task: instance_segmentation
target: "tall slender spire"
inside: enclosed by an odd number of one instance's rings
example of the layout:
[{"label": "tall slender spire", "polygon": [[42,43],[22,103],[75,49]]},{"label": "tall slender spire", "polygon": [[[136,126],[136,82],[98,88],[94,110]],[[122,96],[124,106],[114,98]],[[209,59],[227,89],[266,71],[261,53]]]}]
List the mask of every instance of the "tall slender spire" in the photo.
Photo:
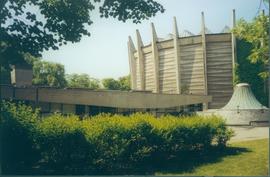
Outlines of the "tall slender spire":
[{"label": "tall slender spire", "polygon": [[136,31],[137,45],[138,46],[142,47],[143,45],[142,39],[140,33],[138,29]]},{"label": "tall slender spire", "polygon": [[152,54],[153,62],[154,72],[155,88],[154,92],[157,93],[159,93],[159,64],[159,57],[157,43],[158,38],[157,35],[154,24],[152,23],[151,23],[152,39]]},{"label": "tall slender spire", "polygon": [[129,46],[132,51],[136,51],[136,49],[132,39],[130,35],[128,38],[128,40]]},{"label": "tall slender spire", "polygon": [[140,70],[139,68],[140,76],[141,88],[139,89],[144,90],[145,90],[145,83],[144,68],[144,58],[142,50],[143,44],[141,36],[139,30],[137,29],[136,31],[137,45],[138,58],[139,62],[139,66]]},{"label": "tall slender spire", "polygon": [[136,69],[135,71],[136,67],[135,64],[134,53],[136,50],[133,42],[131,36],[129,36],[128,39],[128,48],[129,62],[130,70],[130,74],[131,80],[130,78],[131,85],[131,89],[134,90],[135,90],[137,86],[136,83]]},{"label": "tall slender spire", "polygon": [[155,28],[154,23],[151,23],[151,27],[152,37],[152,41],[157,41],[158,38],[157,35]]},{"label": "tall slender spire", "polygon": [[[235,69],[237,62],[237,49],[236,38],[233,32],[231,33],[232,47],[232,62],[233,72],[232,70],[233,74],[233,80],[237,79],[236,78],[235,73]],[[236,26],[236,18],[235,9],[233,9],[232,12],[232,28],[233,30]]]},{"label": "tall slender spire", "polygon": [[175,16],[173,18],[174,23],[173,24],[173,34],[178,37],[179,37],[179,33],[177,24],[177,20]]},{"label": "tall slender spire", "polygon": [[201,12],[201,31],[202,35],[205,35],[205,23],[204,12]]},{"label": "tall slender spire", "polygon": [[[202,45],[203,54],[204,68],[204,94],[207,95],[208,95],[208,85],[207,68],[207,62],[206,55],[207,57],[206,50],[206,42],[205,25],[204,12],[201,12],[201,26],[202,30],[201,28],[202,33],[201,31]],[[203,105],[203,109],[206,110],[208,109],[208,103],[204,103]]]},{"label": "tall slender spire", "polygon": [[181,94],[181,74],[180,67],[179,67],[181,59],[180,52],[180,47],[178,42],[179,40],[179,35],[177,23],[176,17],[174,17],[173,20],[173,38],[174,50],[175,66],[175,71],[176,87],[176,92],[179,94]]}]

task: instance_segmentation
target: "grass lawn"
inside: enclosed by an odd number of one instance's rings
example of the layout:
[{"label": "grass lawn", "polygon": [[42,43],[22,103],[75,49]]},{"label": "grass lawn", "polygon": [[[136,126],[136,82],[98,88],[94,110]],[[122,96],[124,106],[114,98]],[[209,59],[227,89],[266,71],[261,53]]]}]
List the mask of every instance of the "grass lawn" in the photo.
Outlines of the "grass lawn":
[{"label": "grass lawn", "polygon": [[269,150],[268,139],[263,139],[261,140],[256,140],[240,142],[231,143],[227,149],[222,152],[215,152],[211,158],[207,157],[209,159],[201,159],[200,162],[192,160],[192,159],[185,164],[182,164],[180,169],[177,169],[177,165],[171,169],[163,170],[155,173],[158,175],[173,175],[208,176],[261,176],[268,176],[268,168]]}]

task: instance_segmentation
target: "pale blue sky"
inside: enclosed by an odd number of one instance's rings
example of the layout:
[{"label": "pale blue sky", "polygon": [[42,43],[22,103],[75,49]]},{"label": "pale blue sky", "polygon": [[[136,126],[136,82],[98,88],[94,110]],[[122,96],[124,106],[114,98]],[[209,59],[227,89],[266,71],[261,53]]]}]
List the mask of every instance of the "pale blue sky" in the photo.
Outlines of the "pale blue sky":
[{"label": "pale blue sky", "polygon": [[[260,0],[158,0],[166,9],[165,13],[159,14],[155,17],[147,21],[144,21],[140,24],[133,24],[130,22],[124,23],[120,22],[115,19],[101,19],[96,11],[91,15],[94,22],[89,28],[91,35],[90,37],[85,36],[79,43],[71,44],[62,47],[56,51],[51,50],[43,53],[43,59],[46,60],[60,63],[64,65],[67,73],[86,73],[93,77],[100,79],[110,77],[117,78],[129,74],[128,54],[127,45],[128,36],[131,36],[136,45],[135,30],[139,28],[144,44],[149,44],[151,35],[150,24],[152,21],[155,25],[158,37],[165,37],[172,32],[173,16],[176,16],[178,24],[179,31],[188,30],[193,33],[198,34],[200,30],[201,20],[201,12],[204,11],[206,24],[207,28],[212,32],[220,32],[225,25],[231,26],[232,9],[236,9],[236,19],[243,18],[249,21],[257,14],[260,3]],[[260,9],[266,9],[263,3]]]}]

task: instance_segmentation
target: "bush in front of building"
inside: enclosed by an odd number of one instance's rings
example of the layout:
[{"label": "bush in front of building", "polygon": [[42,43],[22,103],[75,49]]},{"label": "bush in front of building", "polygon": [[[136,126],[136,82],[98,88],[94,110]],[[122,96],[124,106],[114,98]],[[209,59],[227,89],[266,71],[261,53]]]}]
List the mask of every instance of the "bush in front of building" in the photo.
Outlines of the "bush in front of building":
[{"label": "bush in front of building", "polygon": [[1,112],[0,122],[1,154],[1,165],[3,173],[12,174],[21,174],[28,173],[32,171],[32,166],[38,163],[39,159],[41,158],[40,153],[37,147],[37,143],[34,136],[36,132],[36,127],[38,123],[39,117],[38,110],[33,110],[31,107],[21,104],[16,105],[12,103],[4,101],[0,102]]},{"label": "bush in front of building", "polygon": [[[214,146],[225,146],[227,141],[231,136],[231,131],[227,129],[223,120],[217,117],[201,117],[197,116],[187,117],[182,117],[164,116],[158,119],[149,114],[143,114],[139,113],[129,116],[102,114],[81,120],[75,115],[64,116],[56,114],[40,120],[36,113],[28,107],[23,107],[24,110],[13,108],[18,106],[14,105],[8,108],[13,111],[5,110],[3,118],[17,121],[16,126],[20,126],[27,132],[24,136],[30,141],[33,148],[28,147],[29,151],[38,152],[39,158],[36,164],[28,164],[28,168],[34,167],[39,169],[39,174],[75,174],[79,175],[88,174],[142,174],[149,173],[158,166],[165,164],[170,161],[177,160],[178,163],[184,163],[190,156],[199,155]],[[11,141],[15,146],[18,138]],[[13,130],[12,126],[6,126],[7,120],[5,126]],[[17,111],[22,111],[27,113],[22,114]],[[27,125],[20,124],[21,120]],[[11,115],[6,113],[12,112]]]},{"label": "bush in front of building", "polygon": [[97,157],[95,166],[107,171],[112,172],[116,169],[129,170],[135,170],[139,171],[145,168],[150,169],[167,161],[178,159],[178,161],[184,161],[188,159],[187,154],[191,154],[194,152],[201,152],[205,151],[211,146],[225,146],[230,137],[232,132],[225,127],[225,123],[221,118],[213,117],[206,118],[197,116],[180,118],[171,116],[165,116],[158,119],[149,114],[144,114],[138,113],[130,116],[112,115],[105,114],[92,117],[82,121],[86,134],[87,139],[97,147]]},{"label": "bush in front of building", "polygon": [[41,168],[40,171],[41,173],[45,172],[47,174],[76,174],[85,173],[88,171],[92,171],[91,167],[93,167],[92,162],[93,157],[95,149],[92,142],[86,140],[85,133],[82,128],[82,123],[77,116],[64,117],[59,114],[55,114],[47,118],[40,120],[36,130],[36,137],[40,150],[43,163],[40,164]]}]

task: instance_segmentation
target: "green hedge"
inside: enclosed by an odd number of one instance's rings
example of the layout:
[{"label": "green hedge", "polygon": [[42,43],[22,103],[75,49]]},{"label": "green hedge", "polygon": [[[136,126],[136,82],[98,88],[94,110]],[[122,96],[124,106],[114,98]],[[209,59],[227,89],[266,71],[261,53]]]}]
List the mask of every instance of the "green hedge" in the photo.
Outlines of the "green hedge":
[{"label": "green hedge", "polygon": [[41,158],[36,146],[35,138],[33,136],[36,131],[35,127],[38,121],[38,111],[33,111],[30,107],[20,104],[17,107],[13,104],[6,102],[6,103],[0,103],[1,109],[0,129],[1,133],[1,148],[2,164],[1,162],[3,172],[10,173],[16,172],[21,173],[26,173],[31,170],[31,167]]},{"label": "green hedge", "polygon": [[[1,111],[1,124],[4,128],[4,137],[3,141],[4,150],[10,149],[4,152],[8,158],[20,147],[25,150],[16,152],[16,157],[12,156],[11,162],[7,163],[7,159],[3,162],[7,164],[3,172],[10,173],[18,163],[17,158],[20,157],[20,168],[17,168],[17,173],[28,173],[28,171],[22,171],[23,167],[30,169],[29,173],[50,174],[113,174],[142,173],[175,159],[180,163],[184,163],[190,155],[199,154],[209,149],[214,146],[225,146],[227,141],[232,135],[231,131],[227,129],[223,120],[217,117],[201,117],[197,116],[187,117],[181,117],[165,116],[157,119],[151,115],[138,113],[128,116],[102,114],[92,117],[88,117],[83,120],[74,115],[64,116],[57,114],[41,119],[37,116],[37,112],[33,112],[30,108],[20,104],[16,106],[13,104],[5,103]],[[11,139],[9,137],[10,131],[17,135]],[[29,155],[33,157],[29,163],[25,163]],[[24,145],[29,143],[29,147]],[[9,141],[8,145],[5,141]]]}]

